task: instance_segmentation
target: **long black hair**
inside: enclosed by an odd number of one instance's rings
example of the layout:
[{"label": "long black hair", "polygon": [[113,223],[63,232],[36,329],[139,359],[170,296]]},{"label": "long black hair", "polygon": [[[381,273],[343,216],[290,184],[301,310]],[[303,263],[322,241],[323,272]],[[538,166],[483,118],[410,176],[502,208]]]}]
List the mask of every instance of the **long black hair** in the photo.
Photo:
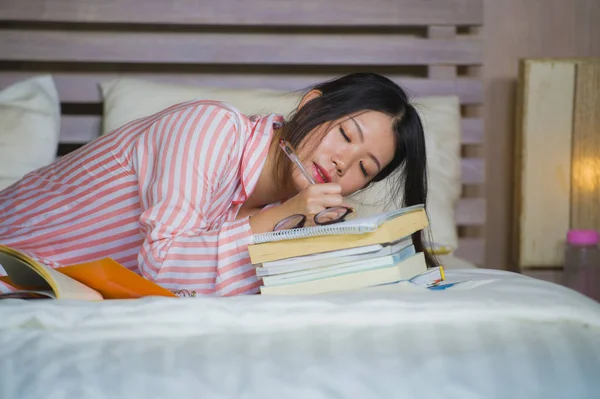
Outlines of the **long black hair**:
[{"label": "long black hair", "polygon": [[[318,84],[311,88],[318,91],[322,94],[312,99],[295,111],[281,132],[281,136],[298,149],[306,144],[304,140],[312,130],[323,124],[330,124],[334,121],[352,114],[369,110],[381,112],[392,117],[395,142],[395,153],[392,160],[372,181],[377,182],[389,177],[394,180],[390,186],[394,189],[391,199],[396,207],[426,204],[427,198],[427,174],[426,149],[423,125],[417,112],[409,100],[405,90],[386,77],[373,73],[354,73],[339,78]],[[291,166],[281,151],[276,158],[275,177],[279,182],[289,175]],[[423,242],[423,231],[413,234],[413,242],[417,251],[424,251],[428,266],[437,265],[436,259],[425,250]]]}]

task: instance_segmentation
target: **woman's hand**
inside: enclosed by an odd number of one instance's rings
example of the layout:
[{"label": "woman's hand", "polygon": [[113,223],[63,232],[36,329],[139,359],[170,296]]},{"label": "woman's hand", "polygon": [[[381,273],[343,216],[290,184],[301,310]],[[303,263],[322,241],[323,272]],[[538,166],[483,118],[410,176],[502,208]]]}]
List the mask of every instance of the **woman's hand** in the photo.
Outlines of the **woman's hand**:
[{"label": "woman's hand", "polygon": [[341,194],[341,186],[336,183],[326,183],[322,184],[317,184],[309,186],[280,206],[287,208],[290,215],[295,214],[314,215],[329,207],[338,206],[343,205],[343,198]]},{"label": "woman's hand", "polygon": [[306,226],[314,224],[313,219],[316,214],[329,207],[338,206],[343,205],[343,198],[341,194],[341,186],[336,183],[324,183],[309,186],[285,202],[279,205],[258,213],[250,218],[250,224],[253,234],[257,234],[272,231],[277,223],[287,217],[296,214],[307,215]]}]

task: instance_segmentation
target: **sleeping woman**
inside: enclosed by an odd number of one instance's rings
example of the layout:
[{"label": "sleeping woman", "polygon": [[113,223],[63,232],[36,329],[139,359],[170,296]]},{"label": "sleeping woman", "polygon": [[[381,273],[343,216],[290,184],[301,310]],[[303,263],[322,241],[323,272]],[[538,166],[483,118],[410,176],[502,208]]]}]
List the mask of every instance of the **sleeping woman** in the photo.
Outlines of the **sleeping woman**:
[{"label": "sleeping woman", "polygon": [[[327,208],[342,205],[344,197],[388,176],[397,180],[397,197],[404,206],[426,202],[427,185],[425,138],[419,116],[403,90],[389,79],[373,73],[356,73],[316,85],[304,95],[288,122],[278,115],[246,116],[227,104],[202,100],[189,101],[127,124],[51,164],[29,174],[0,193],[0,243],[21,250],[40,262],[53,267],[109,257],[169,290],[185,290],[202,295],[235,295],[258,293],[260,285],[246,249],[254,234],[272,231],[279,222],[294,214],[314,215]],[[316,184],[311,184],[289,160],[278,144],[283,139],[292,145]],[[416,250],[423,250],[421,232],[413,236]],[[12,289],[0,282],[0,292]]]}]

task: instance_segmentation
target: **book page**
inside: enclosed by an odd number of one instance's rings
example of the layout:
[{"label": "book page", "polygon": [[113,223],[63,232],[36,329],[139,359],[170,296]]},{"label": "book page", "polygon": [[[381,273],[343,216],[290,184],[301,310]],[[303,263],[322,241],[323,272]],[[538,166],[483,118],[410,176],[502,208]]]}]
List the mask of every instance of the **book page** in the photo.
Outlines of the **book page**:
[{"label": "book page", "polygon": [[94,300],[103,300],[102,296],[96,291],[82,284],[75,280],[56,271],[50,267],[41,264],[18,252],[12,250],[7,251],[3,247],[0,253],[0,263],[13,283],[20,287],[25,287],[32,290],[45,291],[52,290],[55,294],[57,299]]},{"label": "book page", "polygon": [[43,264],[42,266],[56,284],[57,297],[58,299],[93,300],[103,300],[102,295],[95,290]]},{"label": "book page", "polygon": [[294,265],[298,263],[303,263],[317,261],[324,259],[336,258],[374,252],[382,249],[384,245],[378,244],[366,246],[326,252],[307,255],[296,258],[291,258],[268,262],[263,263],[261,267],[270,268],[274,268],[284,266]]},{"label": "book page", "polygon": [[7,299],[11,298],[20,299],[46,299],[50,298],[55,300],[56,298],[55,294],[50,290],[42,290],[44,291],[36,290],[18,290],[20,291],[15,291],[4,293],[0,293],[0,299]]},{"label": "book page", "polygon": [[423,205],[419,204],[420,205],[416,205],[386,212],[360,217],[336,224],[340,226],[353,226],[360,227],[360,226],[376,228],[385,222],[407,213],[418,210],[423,208]]}]

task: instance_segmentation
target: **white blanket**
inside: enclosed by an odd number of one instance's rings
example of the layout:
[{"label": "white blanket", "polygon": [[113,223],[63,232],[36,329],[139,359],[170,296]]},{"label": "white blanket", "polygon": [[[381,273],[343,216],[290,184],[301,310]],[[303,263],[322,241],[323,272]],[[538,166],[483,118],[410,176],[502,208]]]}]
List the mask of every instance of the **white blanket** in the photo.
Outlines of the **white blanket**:
[{"label": "white blanket", "polygon": [[161,398],[190,397],[213,398],[483,398],[599,398],[600,389],[600,304],[564,287],[508,272],[471,269],[448,271],[449,280],[471,280],[442,291],[430,291],[401,284],[354,292],[308,297],[161,298],[93,303],[61,301],[0,300],[0,398]]}]

